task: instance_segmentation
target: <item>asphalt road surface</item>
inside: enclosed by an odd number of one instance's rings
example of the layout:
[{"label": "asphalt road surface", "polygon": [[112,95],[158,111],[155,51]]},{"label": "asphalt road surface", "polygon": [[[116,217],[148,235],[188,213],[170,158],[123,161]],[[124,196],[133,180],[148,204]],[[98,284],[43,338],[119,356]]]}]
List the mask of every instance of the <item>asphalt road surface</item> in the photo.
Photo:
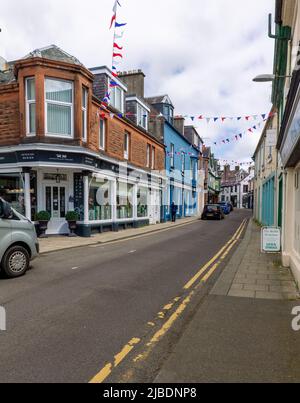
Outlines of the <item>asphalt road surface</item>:
[{"label": "asphalt road surface", "polygon": [[[166,334],[163,341],[157,345],[143,362],[143,368],[136,371],[131,368],[133,355],[143,350],[146,339],[159,330],[172,315],[185,294],[184,286],[233,236],[245,218],[250,216],[249,211],[236,211],[223,221],[198,221],[188,225],[130,240],[45,254],[33,262],[32,268],[24,277],[14,280],[0,279],[0,305],[5,307],[7,315],[7,331],[0,331],[0,382],[88,382],[92,380],[109,382],[114,381],[153,381],[163,360],[168,357],[168,348],[180,335],[192,314],[192,304]],[[225,259],[213,275],[218,276],[227,259]],[[202,293],[209,287],[211,282],[206,283]]]}]

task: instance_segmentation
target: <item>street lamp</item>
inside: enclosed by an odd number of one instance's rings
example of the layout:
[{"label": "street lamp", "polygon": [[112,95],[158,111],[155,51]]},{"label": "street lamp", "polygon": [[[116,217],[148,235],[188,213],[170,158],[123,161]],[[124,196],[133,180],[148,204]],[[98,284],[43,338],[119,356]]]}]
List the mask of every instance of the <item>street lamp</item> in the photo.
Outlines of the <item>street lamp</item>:
[{"label": "street lamp", "polygon": [[275,79],[280,78],[289,78],[293,77],[289,75],[277,76],[273,74],[262,74],[264,75],[259,75],[254,78],[253,81],[259,83],[269,82],[273,82]]}]

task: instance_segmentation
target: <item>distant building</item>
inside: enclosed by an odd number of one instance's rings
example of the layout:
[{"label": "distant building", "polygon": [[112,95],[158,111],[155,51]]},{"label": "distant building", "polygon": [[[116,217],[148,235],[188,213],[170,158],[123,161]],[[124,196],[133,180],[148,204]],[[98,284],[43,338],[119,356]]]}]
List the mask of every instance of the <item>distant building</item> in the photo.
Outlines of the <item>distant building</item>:
[{"label": "distant building", "polygon": [[241,169],[240,170],[240,166],[236,166],[234,170],[231,170],[230,165],[225,165],[224,169],[221,173],[221,185],[220,202],[229,202],[236,208],[248,208],[248,204],[246,200],[248,196],[249,188],[249,181],[248,179],[249,173]]},{"label": "distant building", "polygon": [[221,178],[219,172],[219,163],[217,159],[216,160],[212,152],[210,147],[203,147],[203,155],[204,173],[205,177],[204,181],[205,197],[205,204],[212,203],[218,203],[219,199],[219,195],[221,190]]}]

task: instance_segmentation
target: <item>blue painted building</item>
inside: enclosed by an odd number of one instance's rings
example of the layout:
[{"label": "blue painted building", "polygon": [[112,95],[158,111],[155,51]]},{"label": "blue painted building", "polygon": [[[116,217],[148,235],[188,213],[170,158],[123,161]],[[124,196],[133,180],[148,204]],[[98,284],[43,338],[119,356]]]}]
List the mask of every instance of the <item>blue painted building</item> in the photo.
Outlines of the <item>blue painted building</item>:
[{"label": "blue painted building", "polygon": [[199,214],[199,192],[198,181],[199,161],[201,153],[202,140],[195,129],[192,139],[189,131],[185,132],[184,118],[180,117],[174,118],[174,107],[169,97],[166,95],[161,97],[148,98],[147,101],[152,107],[152,112],[156,112],[157,116],[152,122],[151,128],[153,133],[164,142],[166,149],[166,169],[167,185],[166,190],[163,195],[162,220],[166,221],[171,219],[171,213],[170,208],[173,201],[178,207],[177,217],[181,218],[195,216]]}]

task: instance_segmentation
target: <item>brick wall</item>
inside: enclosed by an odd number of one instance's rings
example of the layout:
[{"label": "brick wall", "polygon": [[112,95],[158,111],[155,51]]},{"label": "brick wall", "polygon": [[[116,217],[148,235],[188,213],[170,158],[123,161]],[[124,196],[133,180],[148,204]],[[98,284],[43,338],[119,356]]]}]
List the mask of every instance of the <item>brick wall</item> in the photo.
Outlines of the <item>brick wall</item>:
[{"label": "brick wall", "polygon": [[18,91],[13,89],[9,92],[0,92],[0,145],[14,145],[19,143],[20,139],[20,117]]}]

